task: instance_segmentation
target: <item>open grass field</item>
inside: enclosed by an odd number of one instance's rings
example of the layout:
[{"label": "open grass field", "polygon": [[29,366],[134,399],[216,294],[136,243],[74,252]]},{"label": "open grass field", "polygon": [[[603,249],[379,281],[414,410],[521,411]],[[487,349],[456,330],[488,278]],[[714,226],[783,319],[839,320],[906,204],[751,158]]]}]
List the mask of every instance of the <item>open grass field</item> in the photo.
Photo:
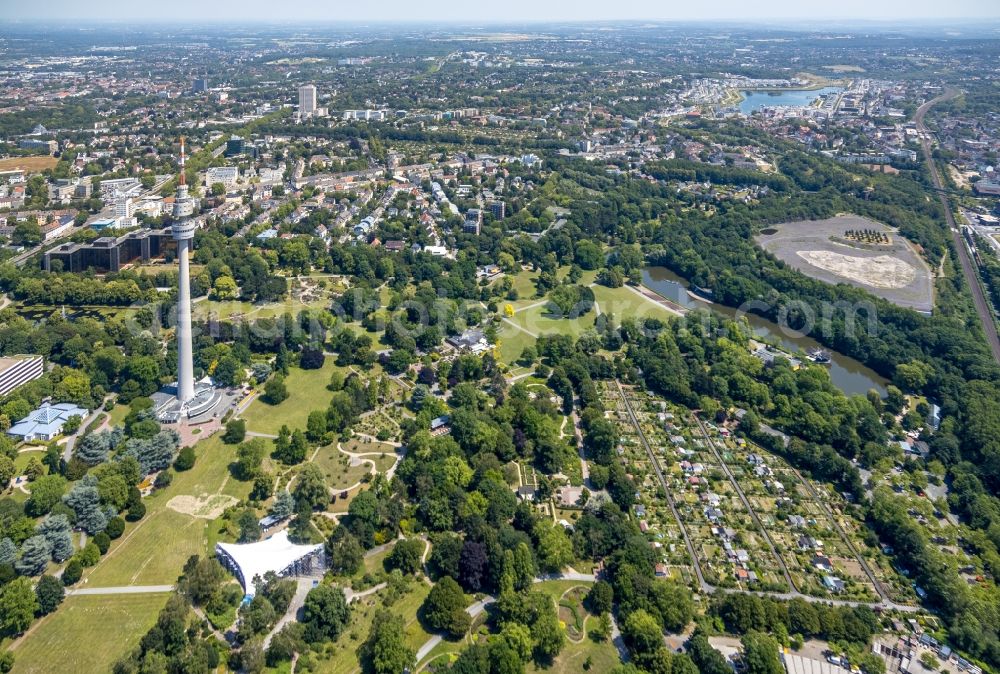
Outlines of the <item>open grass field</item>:
[{"label": "open grass field", "polygon": [[31,460],[35,459],[40,462],[44,458],[46,451],[44,446],[24,448],[17,455],[14,461],[15,469],[17,475],[23,475],[26,467]]},{"label": "open grass field", "polygon": [[323,298],[305,302],[300,299],[291,297],[279,302],[256,304],[249,302],[234,300],[223,301],[206,299],[195,303],[192,308],[194,318],[205,320],[211,318],[220,319],[239,319],[254,320],[264,318],[274,318],[287,314],[296,315],[304,309],[315,308],[328,308],[330,303],[329,299]]},{"label": "open grass field", "polygon": [[338,451],[335,445],[329,445],[319,449],[312,461],[320,467],[329,486],[334,489],[345,489],[355,484],[371,471],[371,465],[365,462],[352,466],[350,457]]},{"label": "open grass field", "polygon": [[575,318],[561,317],[551,317],[545,305],[541,304],[517,312],[510,320],[527,331],[536,335],[551,334],[568,334],[575,337],[594,327],[596,314],[593,310]]},{"label": "open grass field", "polygon": [[273,406],[257,398],[242,416],[246,420],[249,431],[276,435],[283,424],[287,424],[290,429],[305,428],[310,411],[326,409],[333,393],[326,388],[333,371],[339,369],[346,373],[346,368],[338,368],[332,357],[327,357],[323,367],[317,370],[292,369],[285,381],[290,396],[279,405]]},{"label": "open grass field", "polygon": [[384,332],[371,332],[358,322],[348,322],[340,321],[335,325],[334,330],[346,328],[350,330],[357,336],[366,335],[372,339],[372,343],[371,348],[376,351],[386,348],[385,343],[381,339]]},{"label": "open grass field", "polygon": [[501,361],[509,365],[515,362],[520,356],[526,346],[533,345],[536,340],[533,336],[505,322],[502,322],[498,333],[500,357]]},{"label": "open grass field", "polygon": [[154,623],[159,612],[165,604],[169,594],[153,594],[71,596],[66,599],[56,612],[40,621],[30,636],[18,645],[14,652],[16,660],[13,671],[17,674],[40,674],[52,672],[70,672],[84,674],[108,672],[116,660],[133,647]]},{"label": "open grass field", "polygon": [[58,161],[55,157],[46,155],[47,156],[9,157],[11,158],[0,159],[0,171],[21,170],[28,172],[38,172],[55,167]]},{"label": "open grass field", "polygon": [[[597,643],[585,636],[582,642],[576,643],[568,640],[560,654],[550,666],[543,668],[539,668],[533,663],[528,663],[525,668],[525,672],[529,674],[544,672],[548,674],[578,674],[585,671],[584,662],[590,659],[589,671],[596,672],[607,672],[620,663],[617,651],[610,641]],[[595,619],[588,619],[586,627],[589,631],[592,627],[591,623],[595,623]]]},{"label": "open grass field", "polygon": [[602,313],[612,315],[615,324],[620,324],[621,320],[626,317],[639,319],[654,318],[666,319],[676,316],[661,305],[651,299],[640,294],[627,287],[613,288],[597,285],[591,287],[595,295],[595,299]]},{"label": "open grass field", "polygon": [[119,426],[124,424],[125,417],[129,414],[130,410],[129,406],[121,404],[117,404],[109,413],[110,422],[108,423],[112,426]]},{"label": "open grass field", "polygon": [[[597,643],[586,636],[576,643],[568,638],[561,653],[550,666],[539,667],[532,663],[526,665],[525,671],[532,674],[541,673],[578,674],[585,671],[606,672],[619,663],[617,651],[610,641]],[[453,659],[467,647],[469,642],[467,638],[459,642],[444,640],[428,653],[427,657],[418,664],[418,671],[432,663],[436,666],[443,665]],[[547,581],[535,585],[535,590],[544,592],[557,601],[568,590],[574,587],[588,588],[590,583],[575,581]],[[596,619],[588,615],[584,623],[584,633],[596,626]],[[584,661],[590,660],[589,668],[584,668]]]},{"label": "open grass field", "polygon": [[576,587],[581,587],[589,588],[592,583],[584,581],[574,580],[548,580],[534,584],[532,589],[536,591],[544,592],[553,598],[556,603],[566,591]]},{"label": "open grass field", "polygon": [[169,488],[146,499],[147,516],[135,524],[129,524],[124,535],[113,543],[108,553],[85,577],[86,586],[97,587],[136,584],[144,585],[170,584],[176,581],[186,560],[193,554],[205,554],[210,540],[210,528],[216,526],[212,520],[198,518],[176,511],[167,505],[173,497],[188,495],[202,500],[219,493],[235,499],[245,498],[252,485],[237,481],[230,476],[229,465],[235,458],[235,446],[224,445],[217,434],[196,444],[197,461],[190,471],[176,473],[173,483]]},{"label": "open grass field", "polygon": [[427,671],[428,666],[433,666],[439,670],[447,664],[454,661],[467,646],[467,641],[456,642],[445,639],[440,642],[429,652],[425,658],[418,663],[415,671],[420,672]]},{"label": "open grass field", "polygon": [[[362,454],[383,453],[389,455],[391,464],[391,457],[396,453],[396,448],[392,445],[384,442],[363,440],[357,438],[353,438],[340,445],[347,452]],[[364,457],[378,461],[381,457],[375,456]]]},{"label": "open grass field", "polygon": [[538,276],[539,272],[520,271],[513,276],[513,287],[518,293],[519,298],[523,299],[534,298],[536,295],[536,289],[534,281]]},{"label": "open grass field", "polygon": [[303,303],[297,300],[289,299],[279,302],[260,304],[235,300],[229,301],[220,301],[206,299],[193,304],[192,308],[193,318],[203,320],[211,318],[220,319],[234,319],[238,318],[251,320],[261,318],[271,318],[288,314],[296,315],[300,311],[313,305]]}]

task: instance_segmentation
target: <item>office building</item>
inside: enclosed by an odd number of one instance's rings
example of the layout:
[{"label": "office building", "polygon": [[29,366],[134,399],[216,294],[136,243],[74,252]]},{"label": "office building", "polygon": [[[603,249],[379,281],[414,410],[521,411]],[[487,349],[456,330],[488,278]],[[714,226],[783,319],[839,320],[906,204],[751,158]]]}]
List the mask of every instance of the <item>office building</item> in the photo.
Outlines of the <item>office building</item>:
[{"label": "office building", "polygon": [[[98,238],[89,243],[69,243],[60,245],[46,251],[43,257],[43,268],[47,271],[81,272],[91,270],[97,273],[118,272],[125,266],[137,260],[143,262],[165,256],[174,249],[170,229],[153,230],[143,229],[130,232],[118,237],[108,236]],[[113,228],[111,224],[104,229]],[[111,221],[117,225],[117,219]]]},{"label": "office building", "polygon": [[10,393],[20,386],[42,376],[44,369],[42,355],[16,355],[7,357],[0,357],[0,396],[4,396]]},{"label": "office building", "polygon": [[135,200],[131,197],[122,195],[116,198],[115,203],[115,218],[116,222],[115,227],[122,229],[126,229],[137,226],[138,222],[135,216]]},{"label": "office building", "polygon": [[238,167],[230,166],[225,166],[221,167],[211,167],[206,170],[206,186],[210,188],[213,184],[220,183],[228,190],[235,186],[238,180],[239,175],[239,171]]},{"label": "office building", "polygon": [[115,202],[115,214],[116,218],[131,218],[134,214],[134,202],[132,198],[127,196],[119,196]]},{"label": "office building", "polygon": [[191,89],[192,93],[201,93],[207,91],[209,87],[207,78],[202,77],[200,78],[196,78],[192,81],[192,85]]},{"label": "office building", "polygon": [[298,90],[299,104],[299,112],[301,116],[309,116],[315,113],[317,108],[317,88],[310,84],[301,86]]},{"label": "office building", "polygon": [[50,154],[54,154],[58,149],[58,143],[54,140],[47,140],[25,139],[20,141],[18,145],[21,149],[36,150],[43,150]]},{"label": "office building", "polygon": [[89,179],[71,178],[69,179],[58,179],[48,186],[49,199],[53,201],[58,201],[64,205],[69,203],[74,199],[85,199],[91,197],[91,184]]},{"label": "office building", "polygon": [[253,156],[256,156],[256,148],[244,139],[234,135],[226,143],[226,148],[224,152],[226,157],[233,157],[249,153]]}]

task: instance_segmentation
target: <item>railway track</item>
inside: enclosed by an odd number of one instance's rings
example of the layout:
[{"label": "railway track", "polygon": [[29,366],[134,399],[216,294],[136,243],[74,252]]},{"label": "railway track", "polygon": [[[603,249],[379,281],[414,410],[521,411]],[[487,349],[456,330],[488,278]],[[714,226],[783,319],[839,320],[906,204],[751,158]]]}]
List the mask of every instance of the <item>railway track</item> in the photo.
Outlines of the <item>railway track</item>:
[{"label": "railway track", "polygon": [[977,269],[962,238],[961,231],[957,224],[936,164],[931,153],[930,134],[923,121],[928,110],[937,103],[951,99],[959,95],[955,88],[947,88],[944,93],[926,102],[919,107],[914,117],[914,121],[920,135],[920,141],[924,157],[931,173],[932,181],[939,200],[944,210],[946,221],[950,230],[955,250],[963,274],[972,294],[973,302],[994,360],[1000,365],[1000,335],[998,335],[994,313],[980,281]]}]

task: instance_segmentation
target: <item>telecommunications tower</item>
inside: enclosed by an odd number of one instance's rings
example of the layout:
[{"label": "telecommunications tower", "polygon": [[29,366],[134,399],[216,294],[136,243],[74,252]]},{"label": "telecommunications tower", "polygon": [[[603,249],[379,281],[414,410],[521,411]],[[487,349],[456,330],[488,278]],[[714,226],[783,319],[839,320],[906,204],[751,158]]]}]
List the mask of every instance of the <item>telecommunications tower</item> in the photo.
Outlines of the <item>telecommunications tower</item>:
[{"label": "telecommunications tower", "polygon": [[176,328],[178,359],[178,368],[177,401],[183,409],[195,396],[193,365],[191,303],[189,269],[189,259],[194,235],[195,223],[190,217],[190,199],[186,183],[185,164],[184,137],[180,137],[180,160],[178,184],[175,198],[173,215],[172,236],[177,243],[177,256],[179,264]]}]

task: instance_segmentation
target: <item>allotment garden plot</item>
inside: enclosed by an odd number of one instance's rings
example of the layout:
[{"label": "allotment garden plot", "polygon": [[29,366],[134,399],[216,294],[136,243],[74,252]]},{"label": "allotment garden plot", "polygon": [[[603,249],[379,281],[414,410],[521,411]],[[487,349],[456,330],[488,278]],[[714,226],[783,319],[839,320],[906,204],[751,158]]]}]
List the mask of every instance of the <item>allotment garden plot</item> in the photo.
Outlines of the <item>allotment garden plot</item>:
[{"label": "allotment garden plot", "polygon": [[671,406],[644,391],[625,389],[625,393],[663,472],[680,516],[690,538],[706,581],[719,587],[779,591],[788,591],[787,585],[780,572],[780,564],[770,553],[764,533],[757,528],[751,515],[741,503],[734,485],[730,482],[696,426],[692,424],[689,411]]},{"label": "allotment garden plot", "polygon": [[[891,585],[893,574],[879,550],[868,545],[862,533],[862,525],[845,513],[848,505],[842,496],[821,485],[813,484],[779,457],[732,435],[727,428],[705,425],[721,457],[737,481],[782,558],[798,591],[815,596],[875,602],[880,599],[875,582],[886,588]],[[874,583],[855,553],[863,556],[874,577]]]},{"label": "allotment garden plot", "polygon": [[[880,549],[867,543],[863,525],[850,514],[850,504],[831,488],[813,483],[778,457],[733,435],[731,428],[710,423],[700,424],[690,410],[669,403],[649,393],[623,386],[624,400],[613,382],[603,388],[605,402],[620,431],[618,453],[637,486],[637,501],[632,513],[660,556],[657,575],[691,575],[691,562],[683,539],[686,531],[706,583],[717,587],[776,592],[797,592],[818,597],[876,603],[884,598],[901,603],[909,599],[906,583],[894,571]],[[630,406],[664,476],[678,516],[671,510],[626,405]]]},{"label": "allotment garden plot", "polygon": [[657,575],[680,577],[687,581],[692,578],[691,560],[687,552],[681,528],[670,509],[636,430],[630,420],[625,404],[618,395],[613,383],[602,382],[602,394],[609,419],[615,422],[619,432],[619,440],[617,450],[620,459],[636,484],[638,499],[631,515],[636,518],[658,556]]}]

